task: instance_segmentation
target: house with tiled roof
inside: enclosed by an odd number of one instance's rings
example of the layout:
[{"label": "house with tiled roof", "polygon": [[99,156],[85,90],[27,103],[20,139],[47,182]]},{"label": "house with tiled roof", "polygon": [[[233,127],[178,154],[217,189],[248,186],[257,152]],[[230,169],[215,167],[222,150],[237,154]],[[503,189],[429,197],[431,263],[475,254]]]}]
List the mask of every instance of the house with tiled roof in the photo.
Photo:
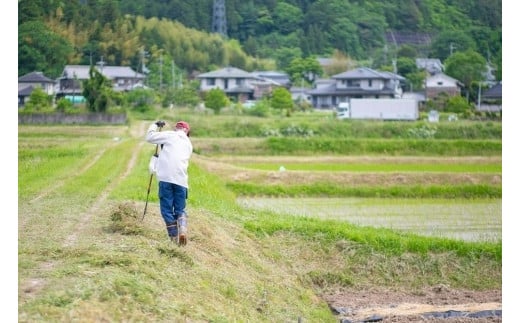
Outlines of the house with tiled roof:
[{"label": "house with tiled roof", "polygon": [[426,99],[432,99],[436,97],[441,94],[449,96],[460,96],[463,85],[460,81],[443,73],[437,73],[433,75],[426,78],[425,83],[425,87]]},{"label": "house with tiled roof", "polygon": [[197,77],[200,81],[200,91],[204,92],[213,89],[220,89],[224,91],[227,96],[236,102],[244,102],[247,100],[256,100],[261,98],[272,91],[274,87],[284,86],[276,80],[285,80],[284,75],[279,73],[255,71],[251,73],[235,67],[226,67],[217,70],[197,75]]},{"label": "house with tiled roof", "polygon": [[39,87],[47,94],[51,96],[54,95],[55,91],[56,81],[45,76],[42,72],[36,71],[24,75],[18,78],[18,106],[23,106],[35,88]]},{"label": "house with tiled roof", "polygon": [[429,75],[433,75],[438,73],[442,73],[444,70],[444,66],[440,60],[441,59],[435,58],[416,58],[416,65],[418,69],[427,71]]},{"label": "house with tiled roof", "polygon": [[400,98],[403,92],[402,87],[402,83],[407,79],[397,74],[384,71],[379,71],[366,67],[361,67],[338,74],[334,75],[329,79],[319,79],[315,81],[313,89],[307,92],[311,99],[312,105],[316,108],[332,108],[337,107],[340,102],[348,102],[353,98]]},{"label": "house with tiled roof", "polygon": [[[131,68],[126,66],[117,66],[95,65],[95,69],[112,82],[114,91],[129,91],[137,87],[143,87],[144,85],[145,75],[137,72]],[[90,65],[66,65],[58,81],[57,97],[72,96],[82,96],[82,88],[81,83],[89,78]]]},{"label": "house with tiled roof", "polygon": [[477,111],[490,112],[502,112],[502,82],[500,81],[482,93],[481,100],[476,108]]}]

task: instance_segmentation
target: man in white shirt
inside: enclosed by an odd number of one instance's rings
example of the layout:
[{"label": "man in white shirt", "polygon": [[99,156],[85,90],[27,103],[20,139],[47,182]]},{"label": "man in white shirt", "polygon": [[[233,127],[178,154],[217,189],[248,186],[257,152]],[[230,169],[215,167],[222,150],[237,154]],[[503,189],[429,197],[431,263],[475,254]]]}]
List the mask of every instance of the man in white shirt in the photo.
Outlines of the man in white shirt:
[{"label": "man in white shirt", "polygon": [[157,131],[165,125],[165,121],[157,121],[149,126],[146,136],[146,141],[153,144],[159,145],[161,148],[156,165],[156,175],[158,182],[158,192],[160,204],[160,211],[166,225],[167,232],[171,240],[181,245],[187,244],[187,214],[185,210],[188,193],[188,166],[193,150],[192,144],[189,137],[190,131],[190,127],[188,123],[184,121],[180,121],[175,124],[174,130]]}]

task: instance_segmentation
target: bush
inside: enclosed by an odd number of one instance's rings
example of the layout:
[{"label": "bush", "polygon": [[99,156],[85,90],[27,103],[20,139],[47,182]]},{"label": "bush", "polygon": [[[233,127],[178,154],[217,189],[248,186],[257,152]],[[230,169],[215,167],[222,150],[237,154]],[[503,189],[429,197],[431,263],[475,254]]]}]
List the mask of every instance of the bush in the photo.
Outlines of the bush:
[{"label": "bush", "polygon": [[449,98],[446,103],[445,110],[446,112],[461,113],[465,113],[465,112],[470,110],[471,108],[470,104],[462,97],[458,96],[454,96]]},{"label": "bush", "polygon": [[79,110],[74,108],[74,104],[69,100],[64,98],[60,98],[57,102],[56,109],[59,112],[70,113],[77,112],[75,111]]},{"label": "bush", "polygon": [[50,112],[53,110],[52,103],[52,97],[48,95],[42,88],[36,87],[32,92],[29,97],[28,101],[25,105],[24,110],[27,112]]}]

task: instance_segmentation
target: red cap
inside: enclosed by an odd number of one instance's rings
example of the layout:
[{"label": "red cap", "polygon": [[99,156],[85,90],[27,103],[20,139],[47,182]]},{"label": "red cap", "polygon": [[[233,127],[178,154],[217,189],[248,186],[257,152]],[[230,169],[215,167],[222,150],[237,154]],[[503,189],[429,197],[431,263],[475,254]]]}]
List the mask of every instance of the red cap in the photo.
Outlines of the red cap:
[{"label": "red cap", "polygon": [[185,129],[186,132],[189,136],[190,128],[190,127],[188,123],[184,121],[180,121],[176,123],[175,128],[178,129]]}]

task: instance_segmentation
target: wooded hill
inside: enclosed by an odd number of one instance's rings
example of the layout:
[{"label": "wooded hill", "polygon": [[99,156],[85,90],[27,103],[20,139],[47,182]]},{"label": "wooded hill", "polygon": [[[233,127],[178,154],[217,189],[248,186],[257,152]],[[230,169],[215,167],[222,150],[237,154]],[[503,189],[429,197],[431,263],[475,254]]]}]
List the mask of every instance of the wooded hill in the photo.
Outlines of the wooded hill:
[{"label": "wooded hill", "polygon": [[[455,51],[475,50],[497,68],[496,79],[501,80],[502,22],[502,0],[427,0],[423,1],[405,0],[388,1],[378,0],[285,0],[226,1],[227,38],[211,32],[213,9],[213,0],[188,1],[174,0],[169,1],[153,0],[73,0],[62,2],[50,0],[19,0],[18,5],[18,76],[34,71],[42,71],[49,77],[58,77],[66,64],[89,64],[102,60],[109,65],[127,65],[139,71],[147,69],[158,71],[160,61],[163,71],[178,71],[188,76],[197,71],[207,71],[214,68],[229,65],[251,71],[255,69],[271,69],[286,70],[294,58],[343,56],[354,62],[375,68],[388,66],[407,49],[408,56],[441,58],[442,62]],[[163,74],[166,83],[171,73]]]}]

